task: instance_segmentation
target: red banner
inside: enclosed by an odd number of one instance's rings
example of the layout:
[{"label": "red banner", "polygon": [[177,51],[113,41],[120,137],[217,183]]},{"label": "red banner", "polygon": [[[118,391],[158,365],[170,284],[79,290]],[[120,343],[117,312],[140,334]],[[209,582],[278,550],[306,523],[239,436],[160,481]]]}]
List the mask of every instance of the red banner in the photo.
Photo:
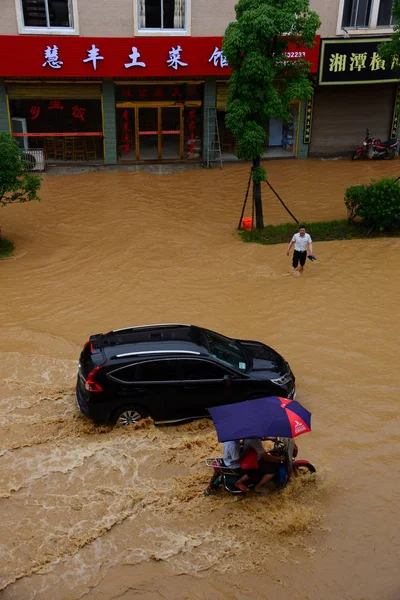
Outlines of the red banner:
[{"label": "red banner", "polygon": [[[101,79],[107,77],[117,78],[178,77],[229,76],[229,68],[221,50],[223,37],[175,37],[121,38],[87,38],[67,36],[20,36],[0,36],[0,77],[80,78],[92,78]],[[312,64],[311,73],[316,73],[318,69],[320,39],[317,35],[313,49],[289,45],[288,60],[305,59]]]}]

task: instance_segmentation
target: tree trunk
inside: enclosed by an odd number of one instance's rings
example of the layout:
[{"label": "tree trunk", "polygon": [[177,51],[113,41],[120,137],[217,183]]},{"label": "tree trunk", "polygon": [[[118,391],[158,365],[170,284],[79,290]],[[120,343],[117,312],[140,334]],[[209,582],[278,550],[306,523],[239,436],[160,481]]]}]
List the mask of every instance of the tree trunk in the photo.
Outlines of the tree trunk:
[{"label": "tree trunk", "polygon": [[[263,215],[262,199],[261,192],[261,183],[255,183],[253,180],[253,199],[255,207],[256,223],[256,228],[261,230],[264,226]],[[260,167],[260,157],[256,157],[258,158],[253,158],[253,168]]]}]

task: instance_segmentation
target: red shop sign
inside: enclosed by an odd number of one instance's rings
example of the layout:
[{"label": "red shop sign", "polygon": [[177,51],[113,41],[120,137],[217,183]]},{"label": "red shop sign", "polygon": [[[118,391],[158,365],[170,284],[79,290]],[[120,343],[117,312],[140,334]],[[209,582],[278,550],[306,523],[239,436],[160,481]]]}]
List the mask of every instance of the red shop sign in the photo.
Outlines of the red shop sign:
[{"label": "red shop sign", "polygon": [[[107,77],[133,78],[183,76],[199,77],[208,76],[229,76],[229,68],[221,50],[222,46],[222,37],[99,38],[88,38],[64,36],[21,36],[0,36],[0,77],[39,77],[43,78],[80,77],[101,79]],[[305,59],[312,64],[311,73],[316,73],[318,69],[320,39],[317,35],[315,45],[310,49],[289,44],[288,60]]]}]

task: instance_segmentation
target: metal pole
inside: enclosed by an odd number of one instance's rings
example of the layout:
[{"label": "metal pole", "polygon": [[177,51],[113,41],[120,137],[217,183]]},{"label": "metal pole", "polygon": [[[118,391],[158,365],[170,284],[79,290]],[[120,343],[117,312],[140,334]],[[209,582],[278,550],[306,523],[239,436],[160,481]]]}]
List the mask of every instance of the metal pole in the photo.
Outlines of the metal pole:
[{"label": "metal pole", "polygon": [[239,221],[238,228],[236,229],[240,230],[241,228],[242,220],[244,215],[245,209],[247,202],[249,191],[251,180],[251,170],[250,172],[249,179],[247,187],[247,189],[243,206],[240,219]]},{"label": "metal pole", "polygon": [[289,209],[287,207],[283,201],[275,190],[272,186],[267,180],[266,182],[267,184],[276,196],[288,213],[289,213],[296,223],[300,223],[299,222]]}]

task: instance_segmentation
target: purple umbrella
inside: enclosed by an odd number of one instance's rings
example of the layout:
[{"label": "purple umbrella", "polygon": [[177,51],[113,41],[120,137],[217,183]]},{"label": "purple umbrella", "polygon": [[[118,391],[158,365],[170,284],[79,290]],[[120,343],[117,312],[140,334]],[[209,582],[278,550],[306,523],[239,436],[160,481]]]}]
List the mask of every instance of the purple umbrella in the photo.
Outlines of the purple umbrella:
[{"label": "purple umbrella", "polygon": [[249,438],[270,437],[282,437],[293,438],[304,433],[311,431],[311,413],[297,402],[289,399],[273,396],[226,405],[208,408],[214,423],[218,436],[219,442]]}]

